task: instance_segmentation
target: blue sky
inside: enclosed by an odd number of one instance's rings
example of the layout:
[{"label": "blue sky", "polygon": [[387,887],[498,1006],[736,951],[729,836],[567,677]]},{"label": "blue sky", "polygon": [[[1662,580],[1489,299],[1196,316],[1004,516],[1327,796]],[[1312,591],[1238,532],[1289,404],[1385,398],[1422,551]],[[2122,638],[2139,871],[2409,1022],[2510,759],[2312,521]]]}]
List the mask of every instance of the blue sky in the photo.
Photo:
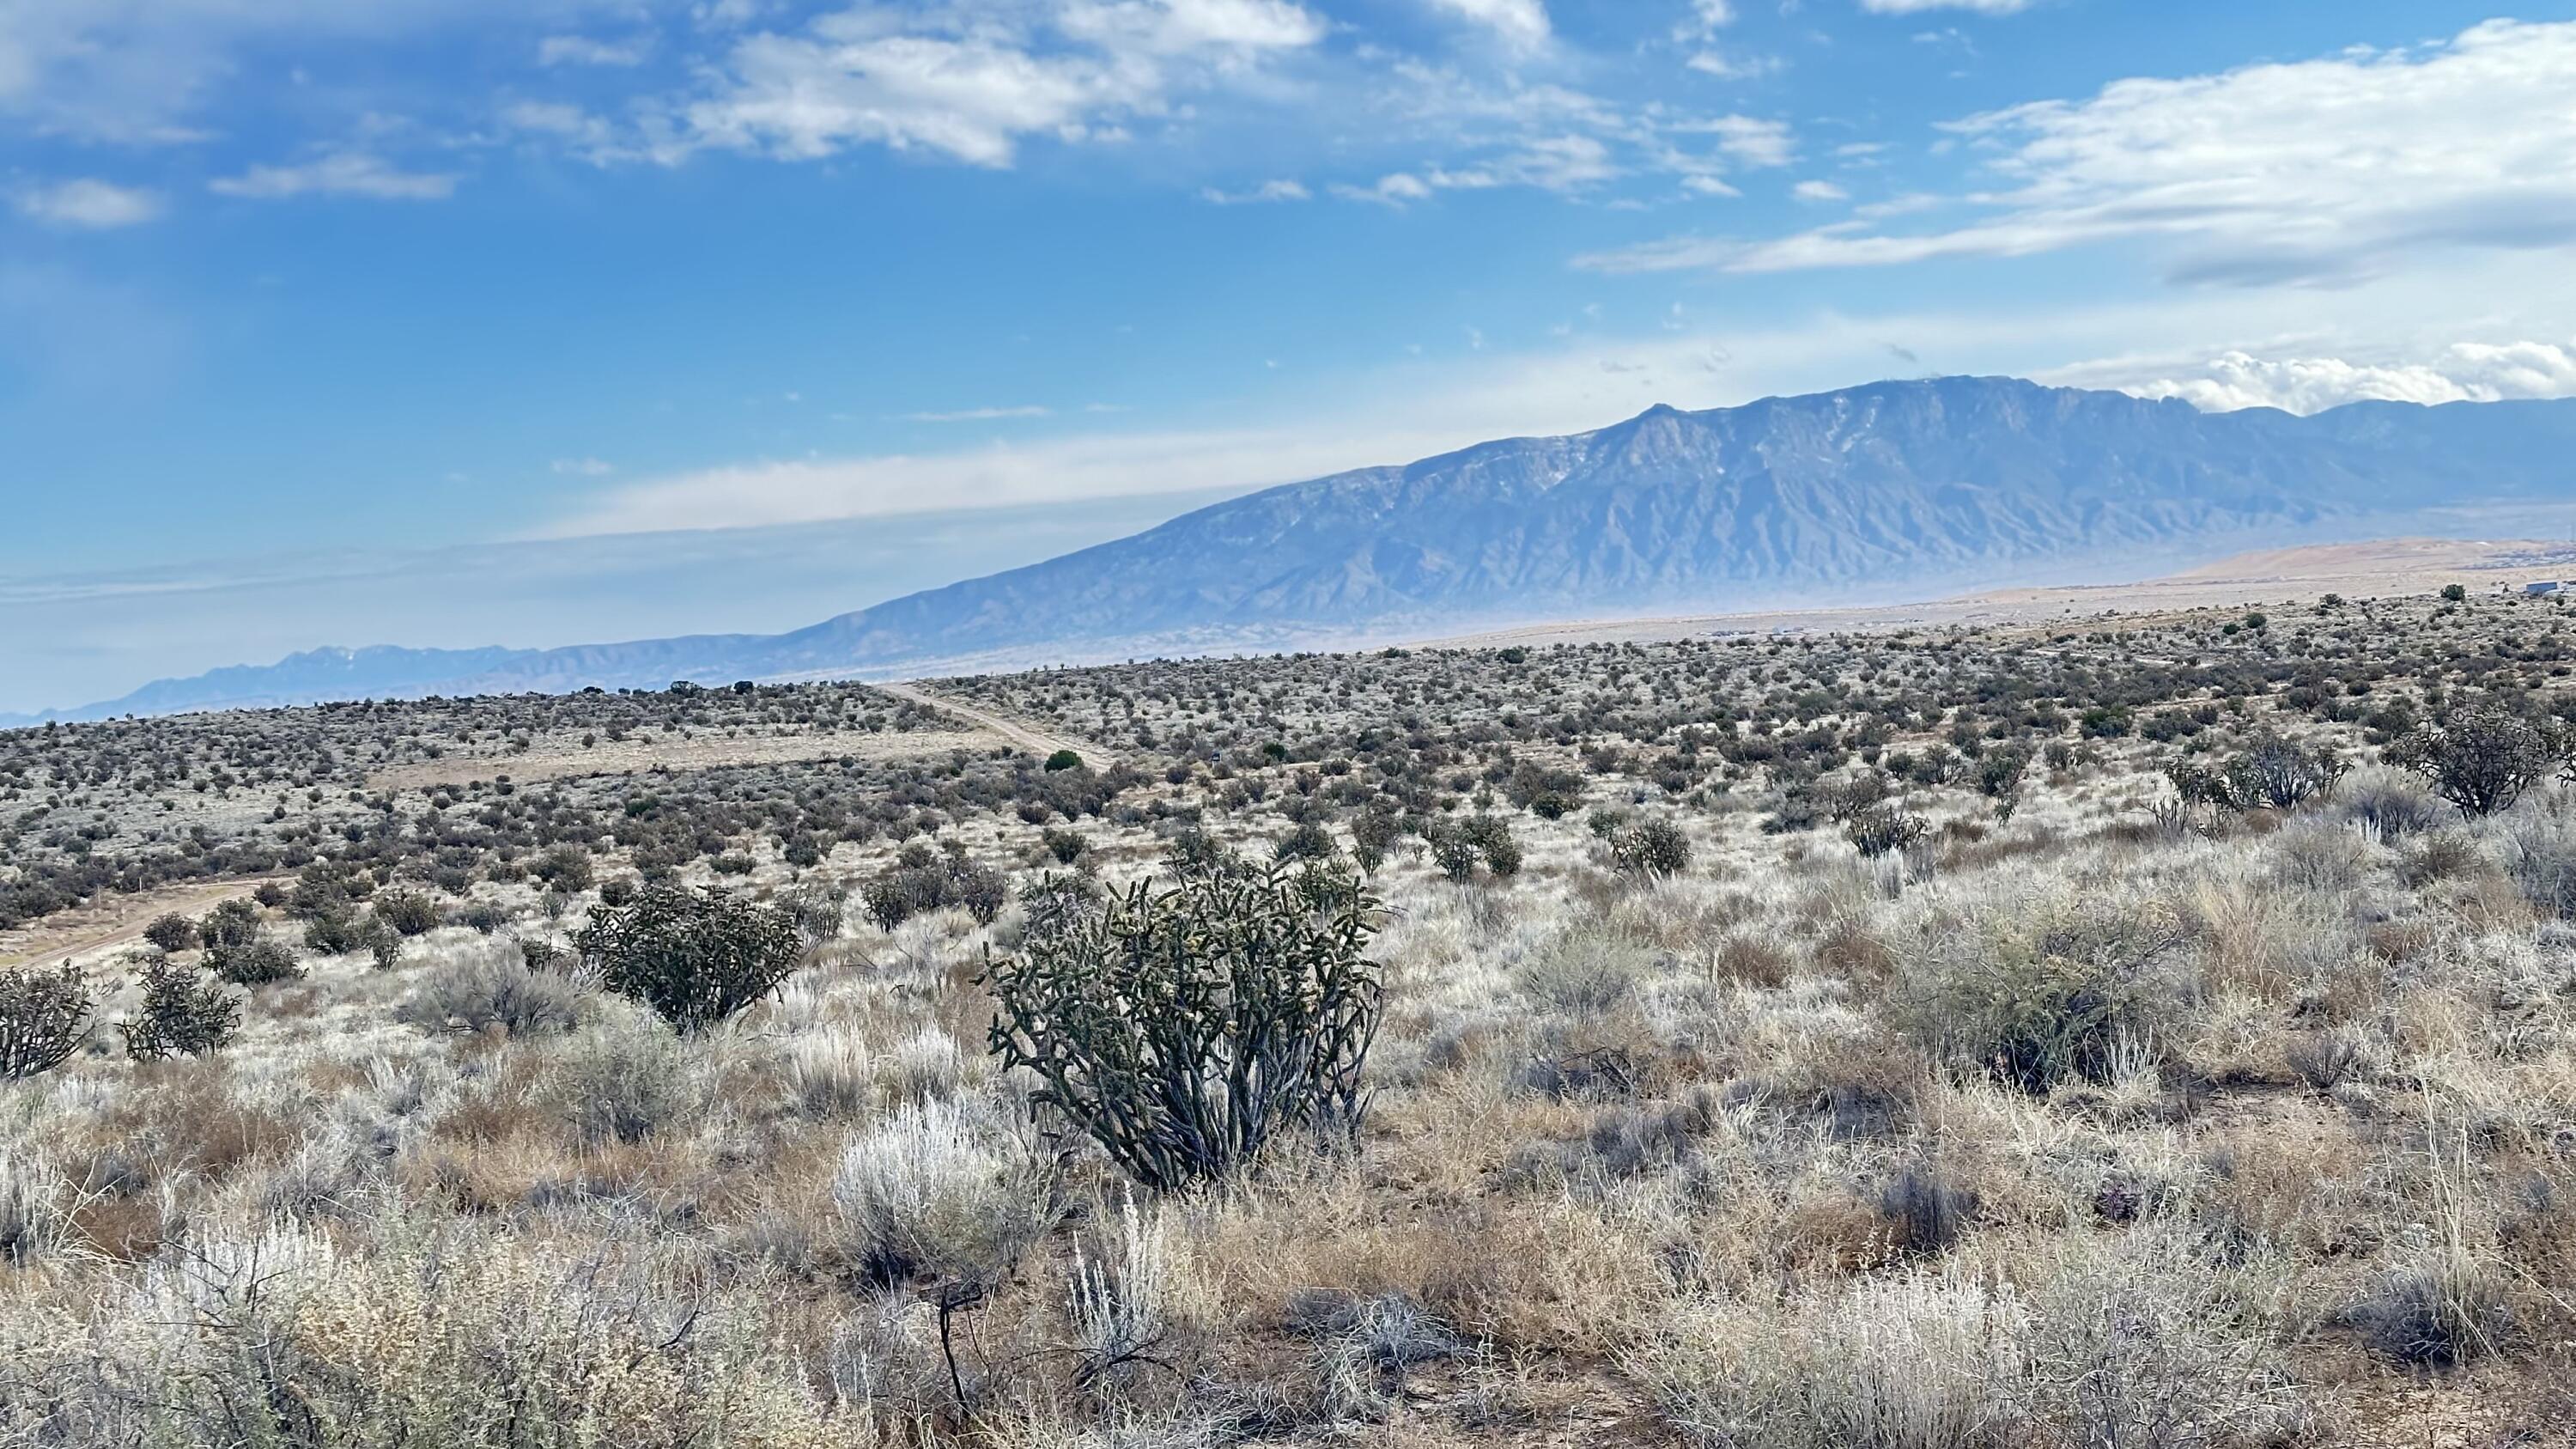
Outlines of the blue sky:
[{"label": "blue sky", "polygon": [[2408,3],[2268,4],[2075,0],[1017,0],[811,5],[755,0],[9,0],[0,37],[0,712],[114,695],[146,679],[328,643],[515,644],[788,626],[1126,530],[1212,495],[1500,436],[1596,427],[1660,401],[1697,408],[1916,372],[2000,371],[2242,407],[2576,392],[2576,12]]}]

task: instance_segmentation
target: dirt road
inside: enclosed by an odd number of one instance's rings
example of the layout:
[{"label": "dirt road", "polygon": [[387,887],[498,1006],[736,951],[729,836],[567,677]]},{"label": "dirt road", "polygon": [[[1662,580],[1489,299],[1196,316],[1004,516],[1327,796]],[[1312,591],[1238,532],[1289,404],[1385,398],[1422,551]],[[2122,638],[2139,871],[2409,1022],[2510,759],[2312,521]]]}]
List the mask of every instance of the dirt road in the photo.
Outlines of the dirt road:
[{"label": "dirt road", "polygon": [[1107,764],[1116,755],[1096,743],[1067,736],[1044,732],[1022,722],[946,696],[901,683],[871,683],[871,688],[945,711],[1011,741],[1016,746],[1042,757],[1067,749],[1083,757],[1088,764]]},{"label": "dirt road", "polygon": [[293,876],[269,875],[173,886],[134,895],[102,894],[83,906],[53,914],[0,935],[0,968],[40,962],[84,961],[138,942],[149,923],[165,914],[199,915],[225,900],[249,896],[265,883],[291,881]]}]

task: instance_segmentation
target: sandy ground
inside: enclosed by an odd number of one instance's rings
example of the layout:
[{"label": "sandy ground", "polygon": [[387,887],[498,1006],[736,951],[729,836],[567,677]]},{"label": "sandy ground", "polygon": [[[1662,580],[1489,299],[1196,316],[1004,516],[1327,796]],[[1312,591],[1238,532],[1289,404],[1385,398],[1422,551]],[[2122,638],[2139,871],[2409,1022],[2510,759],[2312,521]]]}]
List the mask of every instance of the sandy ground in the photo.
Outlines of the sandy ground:
[{"label": "sandy ground", "polygon": [[[880,690],[940,708],[974,728],[954,731],[848,732],[626,740],[582,748],[543,748],[513,756],[462,756],[387,769],[369,777],[371,788],[400,793],[507,777],[518,783],[665,770],[684,772],[725,766],[942,754],[955,749],[988,750],[1001,742],[1040,756],[1069,748],[1100,764],[1115,756],[1096,743],[1054,733],[908,685],[886,684]],[[293,877],[261,876],[182,885],[132,896],[103,895],[80,907],[0,932],[0,969],[32,962],[91,964],[139,940],[149,922],[168,912],[197,916],[225,899],[248,895],[268,880]]]},{"label": "sandy ground", "polygon": [[90,964],[139,940],[146,925],[166,912],[197,916],[227,899],[248,896],[267,881],[292,881],[293,876],[268,875],[213,881],[199,881],[131,895],[100,895],[84,905],[0,932],[0,969],[34,962]]},{"label": "sandy ground", "polygon": [[912,685],[899,683],[879,683],[872,686],[879,691],[923,703],[965,719],[1027,751],[1043,757],[1067,749],[1094,762],[1106,763],[1114,754],[1095,742],[1042,731],[1034,726],[940,694],[931,693]]},{"label": "sandy ground", "polygon": [[2474,592],[2519,590],[2529,583],[2564,580],[2576,585],[2576,546],[2565,541],[2416,539],[2306,546],[2241,554],[2176,575],[2128,583],[1999,590],[1913,604],[1570,622],[1424,640],[1427,646],[1493,647],[1516,644],[1658,641],[1732,633],[1878,631],[1951,625],[2040,625],[2116,611],[2126,614],[2308,602],[2332,591],[2355,599],[2430,593],[2455,582]]},{"label": "sandy ground", "polygon": [[399,793],[506,777],[516,783],[607,775],[635,774],[661,769],[688,771],[726,766],[856,758],[886,758],[990,747],[995,742],[989,728],[968,731],[828,732],[730,737],[711,735],[604,742],[590,748],[542,746],[525,754],[460,756],[393,767],[370,775],[370,787]]}]

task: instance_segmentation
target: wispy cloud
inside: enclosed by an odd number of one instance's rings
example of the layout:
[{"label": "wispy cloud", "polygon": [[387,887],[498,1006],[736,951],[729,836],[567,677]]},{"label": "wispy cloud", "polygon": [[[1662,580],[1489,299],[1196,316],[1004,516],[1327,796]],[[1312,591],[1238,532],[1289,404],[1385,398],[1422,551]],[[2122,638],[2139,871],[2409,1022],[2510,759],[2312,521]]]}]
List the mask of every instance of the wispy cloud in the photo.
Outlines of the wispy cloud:
[{"label": "wispy cloud", "polygon": [[1272,179],[1245,190],[1229,192],[1220,188],[1203,188],[1200,193],[1202,199],[1213,204],[1230,205],[1304,201],[1312,198],[1312,192],[1308,187],[1293,179]]},{"label": "wispy cloud", "polygon": [[608,476],[616,471],[612,463],[593,457],[584,457],[575,459],[557,459],[550,464],[551,471],[557,475],[596,478]]},{"label": "wispy cloud", "polygon": [[1993,152],[2003,188],[1950,198],[1981,215],[1949,229],[1893,232],[1850,221],[1774,239],[1683,237],[1584,255],[1576,265],[1611,273],[1704,269],[1745,273],[1892,265],[1955,257],[2018,257],[2129,237],[2164,243],[2169,280],[2243,285],[2347,280],[2429,247],[2560,248],[2576,241],[2576,107],[2576,25],[2496,21],[2473,27],[2446,44],[2255,66],[2188,80],[2119,80],[2085,101],[2045,101],[1970,117],[1947,129]]},{"label": "wispy cloud", "polygon": [[155,191],[119,185],[102,180],[84,178],[32,185],[17,192],[12,202],[21,215],[46,225],[68,229],[107,230],[139,225],[159,219],[167,210],[163,198]]},{"label": "wispy cloud", "polygon": [[237,176],[210,181],[209,189],[219,195],[251,199],[275,200],[310,195],[335,195],[387,200],[434,201],[450,198],[461,178],[453,173],[406,172],[370,152],[339,151],[299,164],[254,166]]},{"label": "wispy cloud", "polygon": [[1890,15],[1907,15],[1946,10],[1960,11],[1995,16],[2015,14],[2031,8],[2036,0],[1861,0],[1862,9],[1872,13]]},{"label": "wispy cloud", "polygon": [[566,65],[624,67],[640,65],[652,52],[652,37],[640,35],[621,40],[611,41],[580,35],[556,35],[543,38],[539,43],[538,60],[540,65],[550,67]]},{"label": "wispy cloud", "polygon": [[900,415],[902,421],[937,424],[1051,417],[1054,409],[1043,405],[1018,405],[1014,406],[990,406],[954,411],[917,412]]}]

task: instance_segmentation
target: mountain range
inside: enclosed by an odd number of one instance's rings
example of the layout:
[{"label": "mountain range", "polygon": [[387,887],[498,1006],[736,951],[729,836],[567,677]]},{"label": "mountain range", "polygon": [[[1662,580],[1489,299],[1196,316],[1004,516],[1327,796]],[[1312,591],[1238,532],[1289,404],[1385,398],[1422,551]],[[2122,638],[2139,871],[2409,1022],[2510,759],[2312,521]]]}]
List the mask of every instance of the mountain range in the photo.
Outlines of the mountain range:
[{"label": "mountain range", "polygon": [[317,649],[262,667],[224,668],[55,716],[68,719],[356,698],[661,686],[677,680],[873,677],[1084,658],[1266,647],[1551,618],[1923,596],[1920,590],[2162,550],[2295,541],[2439,507],[2576,500],[2576,399],[2435,405],[2362,401],[2306,417],[2264,408],[2212,414],[2183,403],[1993,377],[1886,382],[1692,413],[1661,406],[1591,433],[1498,440],[1405,465],[1361,469],[1228,499],[1111,543],[883,603],[785,634],[700,636],[547,649]]}]

